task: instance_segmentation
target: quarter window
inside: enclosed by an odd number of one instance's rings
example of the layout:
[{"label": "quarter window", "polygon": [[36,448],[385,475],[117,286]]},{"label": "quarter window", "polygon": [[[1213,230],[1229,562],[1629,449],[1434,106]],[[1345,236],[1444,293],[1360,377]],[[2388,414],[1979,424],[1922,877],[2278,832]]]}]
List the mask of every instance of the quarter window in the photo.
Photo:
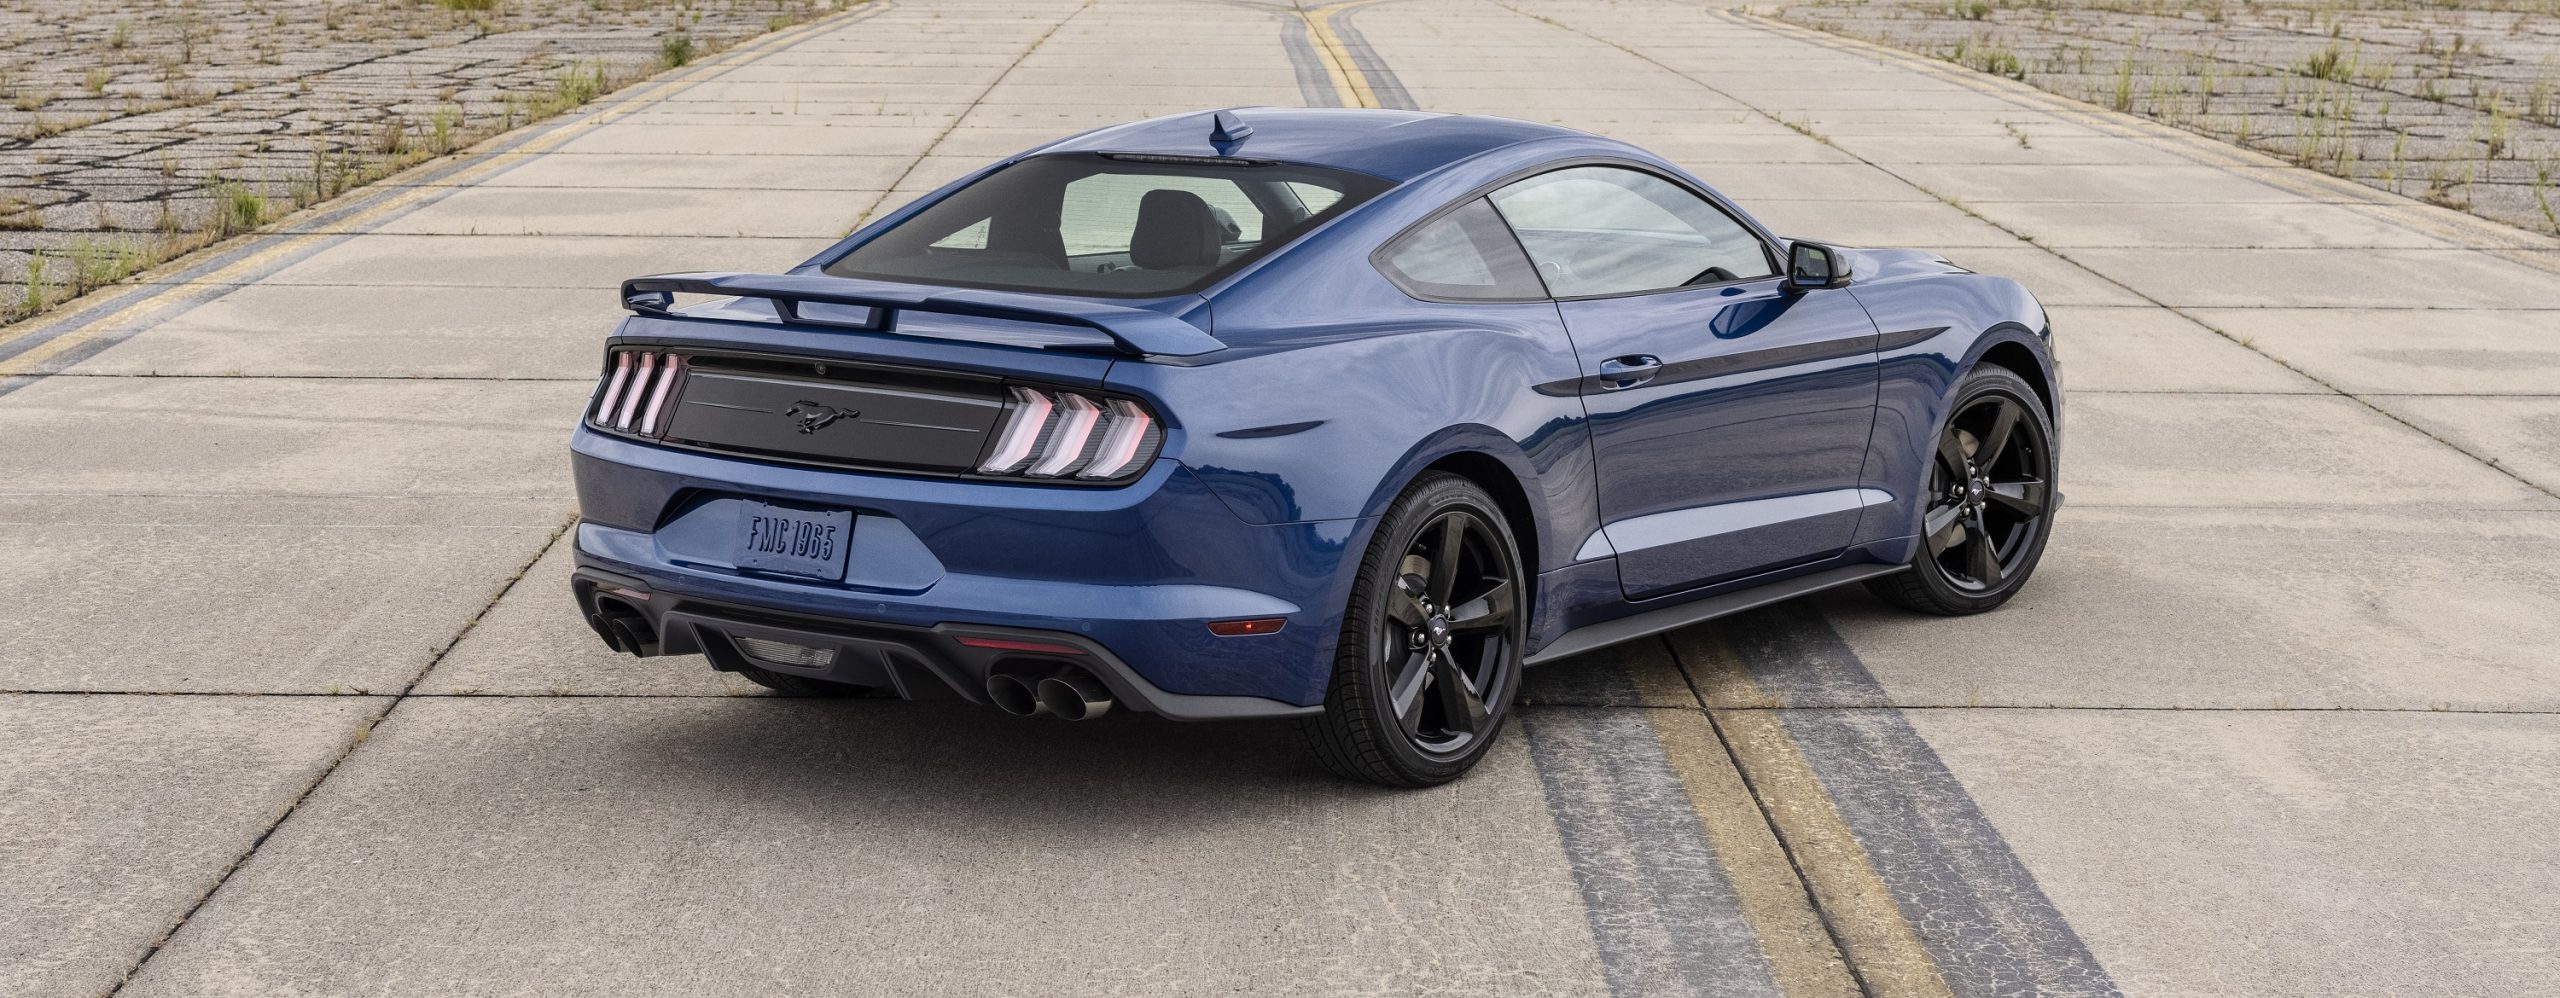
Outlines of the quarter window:
[{"label": "quarter window", "polygon": [[1575,167],[1532,177],[1493,193],[1489,198],[1514,231],[1551,292],[1558,297],[1615,295],[1774,276],[1776,271],[1761,241],[1731,216],[1692,192],[1652,174],[1619,167]]},{"label": "quarter window", "polygon": [[1378,259],[1385,273],[1408,291],[1425,298],[1472,300],[1544,299],[1545,292],[1526,256],[1494,210],[1480,198],[1410,231],[1387,246]]}]

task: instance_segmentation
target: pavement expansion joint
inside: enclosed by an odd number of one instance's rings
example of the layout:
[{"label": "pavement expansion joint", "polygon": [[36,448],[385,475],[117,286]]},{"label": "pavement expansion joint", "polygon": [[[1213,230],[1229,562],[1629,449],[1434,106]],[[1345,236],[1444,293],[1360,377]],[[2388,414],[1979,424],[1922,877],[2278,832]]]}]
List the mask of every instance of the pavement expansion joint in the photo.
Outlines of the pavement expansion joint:
[{"label": "pavement expansion joint", "polygon": [[488,597],[485,603],[395,692],[379,698],[380,707],[358,727],[353,737],[309,779],[297,794],[260,830],[247,847],[217,873],[210,884],[124,972],[115,987],[108,992],[110,998],[124,989],[258,852],[263,845],[281,828],[370,736],[473,628],[530,572],[535,562],[574,526],[574,518],[556,528],[549,539]]}]

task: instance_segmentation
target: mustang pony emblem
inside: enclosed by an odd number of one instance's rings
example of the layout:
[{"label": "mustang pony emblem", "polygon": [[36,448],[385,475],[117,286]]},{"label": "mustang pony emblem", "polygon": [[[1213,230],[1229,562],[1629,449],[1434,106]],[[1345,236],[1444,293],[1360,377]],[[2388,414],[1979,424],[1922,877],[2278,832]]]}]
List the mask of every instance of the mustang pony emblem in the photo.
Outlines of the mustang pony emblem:
[{"label": "mustang pony emblem", "polygon": [[800,400],[786,411],[785,415],[795,419],[797,433],[810,434],[839,420],[859,418],[859,410],[844,410],[812,401]]}]

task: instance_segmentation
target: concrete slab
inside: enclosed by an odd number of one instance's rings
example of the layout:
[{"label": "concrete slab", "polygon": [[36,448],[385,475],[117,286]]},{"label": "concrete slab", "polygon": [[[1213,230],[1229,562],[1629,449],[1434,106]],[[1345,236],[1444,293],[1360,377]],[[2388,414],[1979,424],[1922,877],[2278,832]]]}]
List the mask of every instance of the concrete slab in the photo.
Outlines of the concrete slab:
[{"label": "concrete slab", "polygon": [[395,692],[415,678],[505,587],[568,520],[565,501],[434,501],[407,499],[165,498],[118,496],[0,497],[0,590],[0,690],[347,694]]},{"label": "concrete slab", "polygon": [[2000,611],[1959,621],[1910,614],[1853,589],[1825,596],[1802,609],[1775,610],[1675,634],[1683,663],[1710,662],[1713,643],[1792,628],[1842,643],[1848,663],[1785,654],[1759,659],[1747,685],[1700,676],[1699,688],[1713,706],[2112,707],[2223,709],[2560,710],[2549,651],[2560,639],[2560,514],[2307,510],[2166,510],[2069,506],[2059,517],[2050,547],[2031,584]]},{"label": "concrete slab", "polygon": [[946,117],[922,116],[912,120],[860,125],[699,124],[689,125],[662,124],[649,128],[604,128],[561,145],[560,151],[571,153],[679,154],[741,154],[846,155],[917,154],[950,124]]},{"label": "concrete slab", "polygon": [[2046,245],[2060,248],[2149,246],[2360,249],[2387,248],[2418,249],[2446,247],[2448,243],[2395,222],[2338,205],[2311,203],[2159,203],[2125,204],[2038,202],[1968,202],[1970,207],[1992,221]]},{"label": "concrete slab", "polygon": [[2477,309],[2212,308],[2186,310],[2189,314],[2344,391],[2357,393],[2546,395],[2560,393],[2560,311],[2504,311]]},{"label": "concrete slab", "polygon": [[[2118,137],[2051,136],[2022,147],[2014,142],[1989,142],[1973,136],[1914,135],[1908,136],[1835,136],[1844,147],[1859,156],[1895,169],[1905,164],[1988,165],[2102,165],[2142,167],[2192,165],[2190,161],[2162,148]],[[1999,113],[1986,106],[1987,117]]]},{"label": "concrete slab", "polygon": [[2066,411],[2063,489],[2073,503],[2160,507],[2299,507],[2322,506],[2497,509],[2560,509],[2552,498],[2347,397],[2299,395],[2161,395],[2082,392],[2073,395]]},{"label": "concrete slab", "polygon": [[2055,328],[2056,355],[2062,359],[2066,391],[2284,393],[2328,393],[2330,389],[2169,309],[2153,307],[2056,306],[2047,309]]},{"label": "concrete slab", "polygon": [[1949,249],[1944,255],[1959,265],[1978,272],[1999,275],[2018,280],[2046,306],[2146,306],[2154,303],[2113,281],[2040,248],[2018,245],[2011,247],[1962,247]]},{"label": "concrete slab", "polygon": [[2302,249],[2093,248],[2065,250],[2068,257],[2167,305],[2187,307],[2456,308],[2544,309],[2560,299],[2560,276],[2471,251],[2391,249],[2358,252],[2353,266],[2344,266],[2337,251]]},{"label": "concrete slab", "polygon": [[337,286],[255,284],[236,288],[70,368],[79,374],[283,377],[415,377],[589,380],[600,371],[603,338],[622,313],[604,289],[486,288],[462,294],[445,287],[378,287],[355,291]]},{"label": "concrete slab", "polygon": [[871,198],[865,194],[836,191],[632,189],[598,185],[580,189],[475,188],[459,190],[430,205],[383,224],[376,232],[403,234],[811,237],[840,237]]},{"label": "concrete slab", "polygon": [[837,156],[780,154],[739,155],[621,154],[552,154],[535,158],[477,184],[485,188],[586,188],[603,178],[620,187],[645,189],[778,191],[801,190],[842,191],[875,191],[884,189],[905,170],[912,157],[892,155]]},{"label": "concrete slab", "polygon": [[0,852],[0,993],[29,996],[106,994],[350,742],[380,704],[375,698],[189,698],[0,694]]},{"label": "concrete slab", "polygon": [[0,467],[11,468],[10,489],[56,495],[176,495],[525,498],[567,498],[566,439],[594,385],[590,382],[522,382],[205,378],[100,378],[56,376],[13,393],[0,409]]},{"label": "concrete slab", "polygon": [[1934,711],[1908,715],[2128,994],[2244,994],[2277,997],[2346,994],[2537,994],[2547,992],[2560,960],[2547,942],[2560,909],[2560,843],[2545,832],[2555,819],[2549,787],[2560,780],[2560,719],[2544,716],[2406,714]]},{"label": "concrete slab", "polygon": [[1692,171],[1728,197],[1755,203],[1782,200],[1833,201],[1865,203],[1888,202],[1936,202],[1937,198],[1880,170],[1860,164],[1721,164],[1696,166]]},{"label": "concrete slab", "polygon": [[2406,419],[2428,433],[2489,461],[2547,492],[2560,492],[2560,395],[2523,397],[2415,396],[2373,396],[2369,401],[2395,416]]},{"label": "concrete slab", "polygon": [[731,673],[717,672],[699,654],[640,659],[608,650],[577,614],[568,588],[574,564],[570,543],[553,544],[514,587],[489,609],[417,685],[419,695],[596,696],[744,696],[764,694],[764,689]]},{"label": "concrete slab", "polygon": [[795,265],[835,241],[827,238],[650,237],[609,236],[449,236],[377,234],[353,238],[261,279],[264,284],[444,286],[470,288],[525,287],[600,289],[611,295],[624,278],[657,273],[712,270],[775,271]]},{"label": "concrete slab", "polygon": [[1976,136],[1988,141],[2016,142],[2023,135],[2031,146],[2037,139],[2064,136],[2101,136],[2107,133],[2039,112],[2003,113],[1986,117],[1975,111],[1951,115],[1889,110],[1831,110],[1805,113],[1799,120],[1819,133],[1838,138],[1872,135],[1883,136]]},{"label": "concrete slab", "polygon": [[[2132,170],[2110,165],[2032,164],[1899,164],[1894,172],[1930,190],[1971,203],[2064,202],[2078,204],[2186,204],[2305,203],[2302,196],[2217,167],[2160,164]],[[1932,122],[1917,127],[1944,128],[1946,123]]]},{"label": "concrete slab", "polygon": [[1088,725],[1033,724],[962,706],[769,699],[429,699],[406,702],[125,991],[130,996],[528,990],[557,995],[779,987],[846,993],[1026,994],[1177,993],[1290,994],[1352,986],[1398,992],[1607,994],[1583,908],[1523,738],[1508,738],[1467,782],[1419,794],[1351,787],[1309,770],[1287,725],[1179,725],[1119,717]]},{"label": "concrete slab", "polygon": [[1942,203],[1776,200],[1765,202],[1744,202],[1745,209],[1782,236],[1826,239],[1847,245],[1911,247],[1937,249],[1969,247],[2009,248],[2024,245],[2018,237]]}]

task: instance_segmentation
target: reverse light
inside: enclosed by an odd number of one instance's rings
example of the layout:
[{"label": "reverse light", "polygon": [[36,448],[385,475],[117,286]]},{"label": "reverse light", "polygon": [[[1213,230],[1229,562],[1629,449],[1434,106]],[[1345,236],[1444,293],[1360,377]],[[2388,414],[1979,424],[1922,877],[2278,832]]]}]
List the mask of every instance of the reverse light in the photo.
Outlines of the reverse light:
[{"label": "reverse light", "polygon": [[832,650],[767,639],[741,636],[732,636],[739,648],[751,657],[768,662],[802,667],[819,668],[832,664],[836,653]]},{"label": "reverse light", "polygon": [[1105,399],[1073,391],[1052,391],[1012,385],[1008,403],[986,455],[975,468],[982,475],[1044,479],[1066,478],[1089,483],[1106,482],[1135,474],[1151,462],[1163,438],[1160,420],[1140,403],[1125,399]]}]

